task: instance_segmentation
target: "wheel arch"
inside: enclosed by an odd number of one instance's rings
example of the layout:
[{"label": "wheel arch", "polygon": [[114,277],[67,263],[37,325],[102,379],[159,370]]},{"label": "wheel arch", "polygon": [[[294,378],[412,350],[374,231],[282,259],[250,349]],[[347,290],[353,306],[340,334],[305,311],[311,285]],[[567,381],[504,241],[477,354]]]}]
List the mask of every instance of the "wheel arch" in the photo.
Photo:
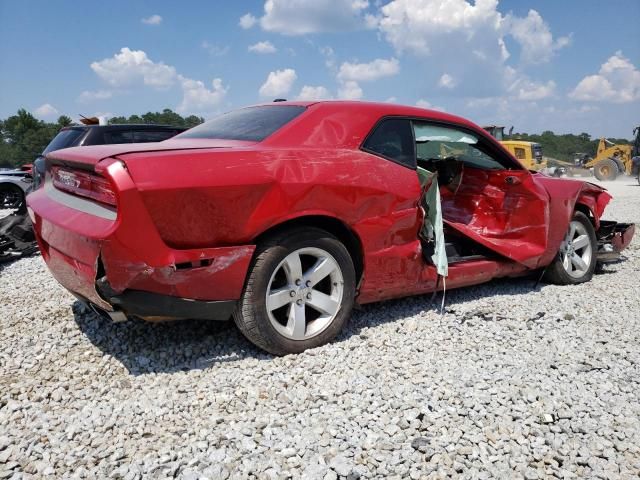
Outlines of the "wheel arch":
[{"label": "wheel arch", "polygon": [[287,220],[272,226],[258,235],[253,239],[252,243],[257,245],[269,238],[291,228],[312,227],[320,228],[335,236],[345,247],[349,253],[353,262],[356,275],[356,285],[359,285],[364,272],[364,252],[362,242],[356,232],[339,219],[330,216],[322,215],[304,215]]},{"label": "wheel arch", "polygon": [[589,220],[595,228],[597,228],[597,224],[596,219],[593,212],[589,206],[588,206],[584,203],[577,202],[574,207],[574,212],[580,212],[584,214]]}]

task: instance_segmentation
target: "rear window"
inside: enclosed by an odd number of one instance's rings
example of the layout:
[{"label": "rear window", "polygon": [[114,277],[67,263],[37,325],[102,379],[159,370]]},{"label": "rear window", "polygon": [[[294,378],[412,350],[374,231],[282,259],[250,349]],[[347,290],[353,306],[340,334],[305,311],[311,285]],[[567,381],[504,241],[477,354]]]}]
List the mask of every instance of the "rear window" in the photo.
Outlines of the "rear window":
[{"label": "rear window", "polygon": [[117,131],[105,132],[104,134],[105,144],[113,144],[134,143],[134,132],[125,130],[119,130]]},{"label": "rear window", "polygon": [[219,139],[250,141],[261,141],[301,114],[306,107],[289,105],[273,106],[262,106],[245,108],[229,112],[193,128],[178,136],[177,138],[196,138]]},{"label": "rear window", "polygon": [[142,130],[140,131],[135,131],[134,140],[136,142],[159,142],[175,136],[176,133],[179,133],[175,130]]},{"label": "rear window", "polygon": [[68,129],[60,131],[48,145],[43,152],[43,156],[53,151],[74,146],[76,146],[84,134],[86,130],[81,128],[77,129]]}]

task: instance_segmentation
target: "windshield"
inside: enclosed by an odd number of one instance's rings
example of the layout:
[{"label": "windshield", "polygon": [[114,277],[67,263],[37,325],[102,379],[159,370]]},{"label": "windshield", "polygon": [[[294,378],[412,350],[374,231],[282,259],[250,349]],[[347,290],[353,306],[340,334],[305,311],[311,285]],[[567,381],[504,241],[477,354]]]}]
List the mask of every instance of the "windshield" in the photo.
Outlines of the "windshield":
[{"label": "windshield", "polygon": [[43,152],[42,155],[45,155],[53,151],[77,145],[77,142],[86,130],[82,128],[77,129],[75,128],[61,130],[48,145]]},{"label": "windshield", "polygon": [[306,107],[289,105],[272,105],[244,108],[226,113],[191,129],[175,138],[196,138],[219,139],[250,141],[261,141],[298,116],[304,111]]},{"label": "windshield", "polygon": [[413,122],[418,163],[441,161],[449,159],[455,159],[475,168],[497,170],[505,168],[502,164],[478,148],[479,138],[472,134],[452,127],[443,127],[426,123]]}]

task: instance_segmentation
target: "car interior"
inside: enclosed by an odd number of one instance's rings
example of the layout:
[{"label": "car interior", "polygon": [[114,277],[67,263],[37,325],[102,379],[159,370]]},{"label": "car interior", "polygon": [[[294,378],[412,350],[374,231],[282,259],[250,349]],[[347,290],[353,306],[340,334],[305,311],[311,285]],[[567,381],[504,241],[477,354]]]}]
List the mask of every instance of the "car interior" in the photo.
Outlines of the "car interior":
[{"label": "car interior", "polygon": [[475,213],[468,207],[470,198],[462,198],[482,195],[488,176],[481,172],[500,171],[511,168],[511,165],[504,165],[489,154],[489,149],[480,137],[458,128],[431,123],[398,118],[391,118],[380,123],[366,141],[364,149],[402,165],[416,169],[423,191],[420,203],[424,213],[424,222],[420,235],[425,259],[435,264],[440,271],[446,271],[446,265],[485,257],[491,254],[489,250],[464,236],[446,224],[447,219],[464,220],[471,224]]}]

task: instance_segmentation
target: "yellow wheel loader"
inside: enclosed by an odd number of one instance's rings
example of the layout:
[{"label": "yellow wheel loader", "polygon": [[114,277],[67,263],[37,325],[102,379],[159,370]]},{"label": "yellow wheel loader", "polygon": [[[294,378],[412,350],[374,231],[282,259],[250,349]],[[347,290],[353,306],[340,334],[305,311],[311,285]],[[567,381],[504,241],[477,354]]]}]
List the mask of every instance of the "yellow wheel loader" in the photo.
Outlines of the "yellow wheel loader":
[{"label": "yellow wheel loader", "polygon": [[633,131],[635,137],[633,145],[627,145],[615,144],[604,138],[600,139],[595,157],[584,164],[584,168],[593,168],[594,176],[599,180],[614,180],[621,174],[632,175],[638,177],[638,170],[640,166],[640,127],[636,127]]},{"label": "yellow wheel loader", "polygon": [[542,146],[538,143],[520,140],[504,140],[504,127],[500,126],[491,125],[482,127],[497,140],[529,170],[539,171],[548,167],[547,161],[543,159]]}]

